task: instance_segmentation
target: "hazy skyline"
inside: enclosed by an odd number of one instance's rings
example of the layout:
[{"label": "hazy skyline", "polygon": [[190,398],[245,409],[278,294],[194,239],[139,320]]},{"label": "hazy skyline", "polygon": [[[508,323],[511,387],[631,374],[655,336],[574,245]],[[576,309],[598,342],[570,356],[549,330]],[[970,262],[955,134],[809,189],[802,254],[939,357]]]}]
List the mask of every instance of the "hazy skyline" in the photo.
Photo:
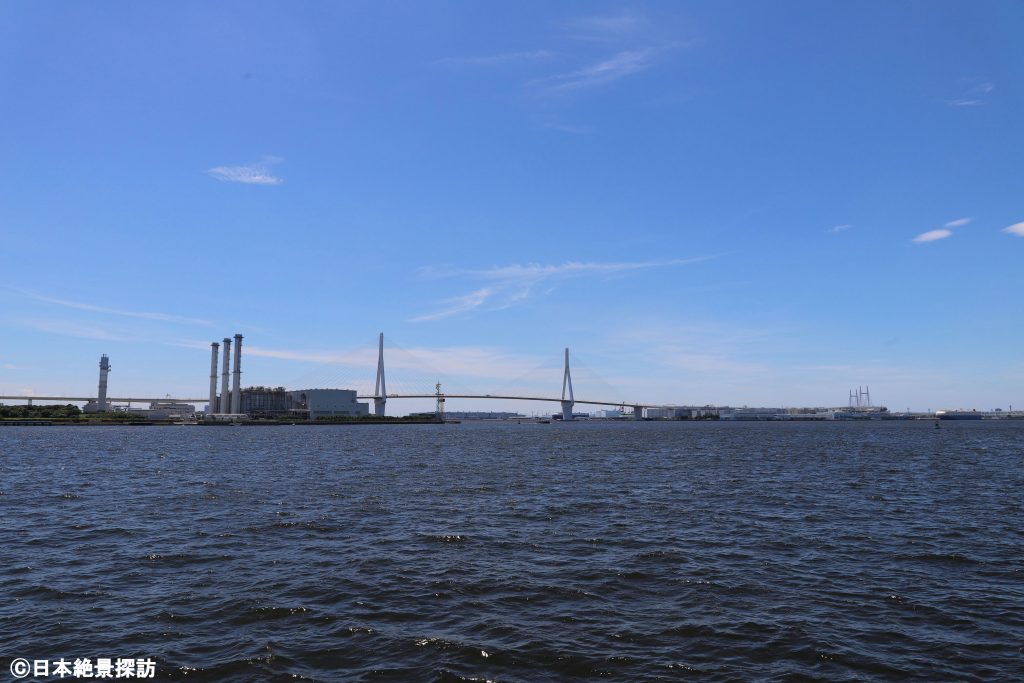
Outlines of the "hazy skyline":
[{"label": "hazy skyline", "polygon": [[[111,394],[206,395],[210,342],[240,331],[245,337],[244,385],[330,380],[373,384],[377,332],[402,347],[389,352],[389,389],[432,383],[490,394],[514,385],[558,395],[563,347],[580,360],[576,396],[687,404],[840,405],[859,384],[892,410],[1024,406],[1023,306],[1024,192],[1020,28],[1024,9],[1019,2],[851,2],[491,3],[6,3],[0,7],[0,81],[5,103],[0,139],[0,268],[5,276],[0,324],[0,393],[92,393],[100,352],[112,357]],[[449,410],[502,409],[501,404],[451,402]],[[430,404],[388,404],[394,414]]]}]

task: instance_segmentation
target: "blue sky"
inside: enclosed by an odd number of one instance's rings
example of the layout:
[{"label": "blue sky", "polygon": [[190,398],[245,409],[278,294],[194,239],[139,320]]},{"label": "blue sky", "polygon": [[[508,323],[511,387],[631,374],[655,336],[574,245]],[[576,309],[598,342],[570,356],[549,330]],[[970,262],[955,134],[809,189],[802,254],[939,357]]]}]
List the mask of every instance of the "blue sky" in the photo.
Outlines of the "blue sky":
[{"label": "blue sky", "polygon": [[[0,270],[4,286],[0,319],[0,393],[93,392],[99,353],[110,354],[112,393],[206,395],[210,342],[241,331],[246,337],[245,384],[372,384],[377,331],[388,337],[392,388],[422,389],[439,378],[446,387],[490,393],[511,387],[558,394],[562,348],[573,348],[578,396],[686,404],[843,405],[849,388],[869,384],[874,398],[892,409],[1024,405],[1024,304],[1023,49],[1024,6],[1017,2],[348,3],[5,3],[0,6]],[[425,407],[412,402],[388,406],[395,413]],[[503,407],[466,401],[450,409]]]}]

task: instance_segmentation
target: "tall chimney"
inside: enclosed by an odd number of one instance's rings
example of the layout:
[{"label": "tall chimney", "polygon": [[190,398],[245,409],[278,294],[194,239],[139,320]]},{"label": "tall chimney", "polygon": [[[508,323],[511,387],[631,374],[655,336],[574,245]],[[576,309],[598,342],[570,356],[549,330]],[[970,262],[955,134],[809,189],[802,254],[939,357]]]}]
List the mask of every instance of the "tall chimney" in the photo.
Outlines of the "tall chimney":
[{"label": "tall chimney", "polygon": [[108,410],[107,399],[107,394],[108,374],[110,370],[109,360],[106,354],[102,354],[99,364],[100,371],[99,375],[98,394],[98,408],[100,412],[105,412]]},{"label": "tall chimney", "polygon": [[217,412],[217,371],[219,344],[215,342],[211,344],[211,372],[210,379],[209,400],[207,410],[207,414],[213,414]]},{"label": "tall chimney", "polygon": [[240,333],[235,335],[233,383],[231,402],[231,412],[237,415],[240,411],[240,398],[241,400],[240,377],[241,373],[240,366],[242,341],[243,337]]},{"label": "tall chimney", "polygon": [[231,342],[230,338],[223,338],[223,359],[221,381],[220,406],[218,413],[226,414],[230,412],[229,379],[230,352]]}]

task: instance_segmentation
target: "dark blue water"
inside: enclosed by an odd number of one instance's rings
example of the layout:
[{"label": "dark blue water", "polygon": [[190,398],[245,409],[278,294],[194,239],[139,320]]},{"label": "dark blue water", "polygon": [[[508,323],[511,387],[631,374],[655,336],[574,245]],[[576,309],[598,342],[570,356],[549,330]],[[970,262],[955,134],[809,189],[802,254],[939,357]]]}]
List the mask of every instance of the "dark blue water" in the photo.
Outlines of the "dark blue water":
[{"label": "dark blue water", "polygon": [[558,681],[589,678],[623,681],[692,680],[1014,680],[1024,676],[1024,422],[928,423],[735,424],[713,423],[429,425],[242,428],[160,427],[0,428],[0,679],[12,658],[152,657],[159,677],[204,680]]}]

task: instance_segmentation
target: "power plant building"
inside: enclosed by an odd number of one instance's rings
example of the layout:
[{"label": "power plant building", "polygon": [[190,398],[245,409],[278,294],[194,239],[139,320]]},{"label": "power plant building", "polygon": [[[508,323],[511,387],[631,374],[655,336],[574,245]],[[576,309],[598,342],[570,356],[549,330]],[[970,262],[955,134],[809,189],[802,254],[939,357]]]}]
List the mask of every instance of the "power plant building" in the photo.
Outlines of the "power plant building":
[{"label": "power plant building", "polygon": [[251,387],[241,390],[240,411],[252,417],[271,417],[285,414],[292,410],[294,402],[290,393],[283,387],[272,388],[260,387]]},{"label": "power plant building", "polygon": [[310,420],[315,420],[321,417],[369,415],[369,404],[357,402],[357,392],[353,390],[329,389],[306,389],[289,392],[296,404],[295,410],[307,413]]},{"label": "power plant building", "polygon": [[[225,337],[222,342],[223,346],[215,342],[211,344],[211,369],[207,415],[214,419],[271,418],[292,416],[312,420],[324,417],[369,415],[369,404],[357,402],[357,391],[338,389],[306,389],[289,391],[283,387],[271,388],[259,386],[241,389],[242,334],[236,334],[233,339]],[[221,366],[219,395],[217,377],[218,361],[223,348],[223,362]],[[234,351],[233,369],[230,362],[232,346]]]},{"label": "power plant building", "polygon": [[350,416],[369,415],[369,403],[358,403],[356,391],[339,389],[316,389],[290,390],[282,388],[251,387],[240,391],[240,412],[254,418],[272,418],[290,415],[302,419],[316,420],[321,417]]}]

